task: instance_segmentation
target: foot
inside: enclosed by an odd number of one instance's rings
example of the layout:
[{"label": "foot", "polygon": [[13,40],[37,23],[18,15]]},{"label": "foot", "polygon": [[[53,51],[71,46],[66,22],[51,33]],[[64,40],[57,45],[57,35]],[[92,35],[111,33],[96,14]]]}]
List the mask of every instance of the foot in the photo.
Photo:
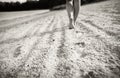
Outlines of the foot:
[{"label": "foot", "polygon": [[70,23],[69,25],[69,29],[74,29],[74,24]]},{"label": "foot", "polygon": [[69,29],[74,29],[75,28],[75,24],[73,19],[71,19],[71,21],[69,25]]}]

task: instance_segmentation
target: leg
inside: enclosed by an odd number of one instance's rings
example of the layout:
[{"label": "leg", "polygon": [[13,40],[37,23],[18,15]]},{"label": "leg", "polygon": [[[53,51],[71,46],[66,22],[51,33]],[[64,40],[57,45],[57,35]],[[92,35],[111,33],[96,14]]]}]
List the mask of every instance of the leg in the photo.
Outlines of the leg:
[{"label": "leg", "polygon": [[82,1],[78,0],[73,0],[74,13],[74,23],[75,23],[78,16],[80,7],[80,2]]},{"label": "leg", "polygon": [[70,29],[75,28],[73,27],[74,25],[73,23],[74,19],[74,14],[73,16],[74,13],[73,6],[72,2],[73,3],[72,1],[66,0],[66,8],[68,13],[69,21],[70,25],[69,26]]}]

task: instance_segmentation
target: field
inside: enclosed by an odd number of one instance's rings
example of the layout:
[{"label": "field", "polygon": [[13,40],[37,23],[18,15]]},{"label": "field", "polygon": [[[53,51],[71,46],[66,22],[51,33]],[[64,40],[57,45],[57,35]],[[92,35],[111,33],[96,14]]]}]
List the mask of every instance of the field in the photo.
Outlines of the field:
[{"label": "field", "polygon": [[108,0],[108,1],[92,4],[86,5],[81,7],[80,12],[75,29],[69,29],[68,27],[69,23],[67,14],[66,10],[50,11],[52,12],[45,10],[46,11],[36,10],[32,11],[14,12],[1,12],[0,15],[0,78],[120,78],[120,22],[119,24],[120,15],[117,9],[115,9],[115,6],[118,0],[112,1],[114,0]]}]

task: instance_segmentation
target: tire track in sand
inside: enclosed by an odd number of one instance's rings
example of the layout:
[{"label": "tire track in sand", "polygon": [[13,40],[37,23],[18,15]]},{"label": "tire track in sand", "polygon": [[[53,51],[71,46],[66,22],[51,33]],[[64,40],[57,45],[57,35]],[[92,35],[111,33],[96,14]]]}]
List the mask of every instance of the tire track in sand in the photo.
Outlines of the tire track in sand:
[{"label": "tire track in sand", "polygon": [[[5,32],[10,29],[14,27],[14,28],[18,28],[20,25],[24,24],[28,24],[28,23],[37,21],[41,18],[49,16],[54,13],[52,12],[49,13],[39,14],[37,14],[35,15],[27,18],[23,17],[23,19],[18,20],[20,21],[12,20],[14,21],[9,20],[12,22],[8,23],[10,22],[6,22],[5,24],[2,25],[2,23],[0,27],[0,32]],[[18,17],[18,19],[19,19],[19,18]]]},{"label": "tire track in sand", "polygon": [[[19,23],[20,21],[23,21],[26,18],[27,19],[33,18],[33,16],[39,16],[43,14],[49,13],[47,11],[46,12],[43,12],[41,13],[41,11],[39,11],[39,13],[33,13],[33,14],[30,13],[30,14],[28,14],[27,13],[25,15],[21,16],[22,14],[20,16],[14,18],[14,15],[13,18],[9,18],[9,19],[0,19],[0,24],[1,26],[0,27],[2,27],[3,25],[15,24],[15,23]],[[6,16],[3,14],[2,17],[3,15]],[[10,14],[11,14],[11,13]],[[12,15],[11,15],[12,16]],[[15,16],[16,16],[16,15]],[[4,18],[5,18],[5,17]]]},{"label": "tire track in sand", "polygon": [[[10,43],[21,40],[34,35],[34,32],[35,34],[37,30],[37,33],[39,28],[40,30],[40,28],[42,29],[47,26],[44,26],[44,24],[49,25],[52,21],[53,20],[55,19],[51,17],[52,18],[49,17],[47,18],[43,19],[45,20],[41,19],[35,22],[32,22],[28,24],[23,26],[21,25],[23,27],[20,27],[16,29],[17,28],[12,28],[12,29],[6,32],[1,33],[0,45],[1,44],[6,43]],[[49,20],[47,19],[50,18]]]},{"label": "tire track in sand", "polygon": [[[22,69],[19,71],[22,72],[17,75],[20,76],[18,75],[23,76],[24,76],[24,77],[28,75],[31,77],[35,76],[36,77],[40,77],[38,76],[42,77],[40,76],[45,73],[45,68],[44,67],[46,66],[45,62],[47,61],[47,57],[48,57],[50,53],[49,54],[50,51],[49,50],[51,46],[49,45],[51,45],[50,42],[51,41],[50,37],[51,39],[54,32],[52,31],[54,27],[55,29],[57,21],[58,20],[54,20],[50,26],[49,28],[50,28],[48,33],[46,33],[48,28],[46,28],[46,32],[40,33],[39,36],[38,40],[31,52],[31,53],[27,59],[26,62],[24,62],[23,66],[22,64]],[[24,74],[24,73],[28,73],[29,74]],[[51,30],[51,34],[50,32]],[[38,32],[37,33],[38,35]]]},{"label": "tire track in sand", "polygon": [[[29,32],[25,35],[29,35],[29,36],[23,39],[22,37],[22,39],[20,38],[19,40],[8,43],[10,44],[6,43],[2,44],[1,51],[3,51],[3,54],[9,52],[7,51],[8,49],[10,53],[9,53],[5,55],[10,55],[10,58],[9,56],[6,58],[2,57],[7,60],[2,60],[3,62],[3,65],[1,65],[1,68],[4,64],[8,63],[9,66],[6,65],[5,66],[7,68],[9,68],[5,70],[9,72],[10,73],[7,74],[12,73],[11,76],[17,75],[15,74],[17,73],[15,72],[20,71],[16,69],[20,69],[24,63],[28,58],[31,54],[31,52],[32,48],[36,45],[39,38],[39,36],[35,35],[36,36],[32,35],[35,34],[37,32],[39,31],[37,30],[44,29],[44,33],[49,25],[51,26],[52,20],[54,20],[53,18],[49,19],[47,17],[44,21],[46,22],[44,22],[39,22],[43,24],[39,24],[39,26],[37,26],[34,28],[34,24],[31,29],[30,31],[29,29]],[[17,55],[18,53],[17,57],[12,58],[14,57],[12,56],[14,51],[16,52],[16,51],[18,52]],[[10,66],[12,66],[14,67],[8,67]],[[6,75],[5,75],[6,77],[8,76]],[[11,59],[9,60],[6,59]],[[45,21],[49,21],[47,22]],[[2,68],[1,70],[3,70]],[[12,71],[10,72],[8,71]],[[34,29],[34,32],[33,30]]]}]

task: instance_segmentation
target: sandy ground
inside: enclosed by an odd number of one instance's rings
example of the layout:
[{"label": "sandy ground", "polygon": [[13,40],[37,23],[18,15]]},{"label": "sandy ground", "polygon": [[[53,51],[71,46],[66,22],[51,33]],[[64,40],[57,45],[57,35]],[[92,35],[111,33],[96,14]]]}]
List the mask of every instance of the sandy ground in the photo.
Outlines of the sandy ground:
[{"label": "sandy ground", "polygon": [[[103,2],[95,4],[86,5],[81,8],[81,11],[77,20],[77,24],[74,31],[74,29],[68,29],[68,19],[67,14],[65,10],[60,11],[46,12],[41,14],[41,11],[26,12],[4,13],[0,13],[1,16],[3,16],[0,20],[0,78],[120,78],[120,25],[114,17],[119,18],[120,15],[115,13],[110,13],[118,11],[114,9],[115,4],[113,4],[113,1],[106,1],[108,2]],[[105,12],[103,12],[104,8],[105,8],[105,10],[110,9],[112,9]]]}]

